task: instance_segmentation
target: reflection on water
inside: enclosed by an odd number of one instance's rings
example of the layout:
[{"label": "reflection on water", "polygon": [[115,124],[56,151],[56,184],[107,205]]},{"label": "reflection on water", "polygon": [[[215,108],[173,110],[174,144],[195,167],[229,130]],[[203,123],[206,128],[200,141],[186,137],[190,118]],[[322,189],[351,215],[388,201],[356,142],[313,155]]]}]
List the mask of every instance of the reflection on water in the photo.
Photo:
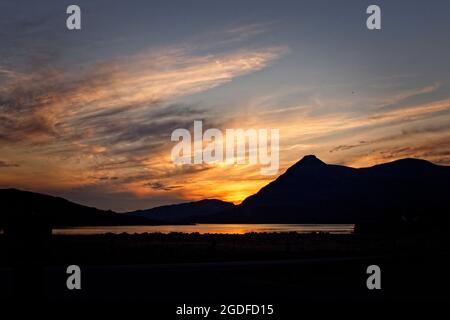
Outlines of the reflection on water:
[{"label": "reflection on water", "polygon": [[59,229],[54,229],[52,234],[69,235],[89,235],[111,233],[117,234],[124,233],[132,234],[153,233],[165,233],[178,232],[183,233],[218,234],[242,234],[254,232],[260,233],[265,232],[293,232],[302,233],[323,232],[335,234],[349,234],[353,232],[354,228],[354,224],[199,224],[195,225],[174,225],[152,226],[110,226],[88,227],[83,227]]}]

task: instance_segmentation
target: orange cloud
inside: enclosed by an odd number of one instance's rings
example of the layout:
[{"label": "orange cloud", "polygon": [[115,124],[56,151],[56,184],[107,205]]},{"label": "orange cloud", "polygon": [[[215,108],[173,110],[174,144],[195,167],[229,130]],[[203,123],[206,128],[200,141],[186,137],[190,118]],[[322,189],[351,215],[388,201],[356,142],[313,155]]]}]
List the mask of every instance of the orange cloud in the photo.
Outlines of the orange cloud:
[{"label": "orange cloud", "polygon": [[[130,190],[139,195],[150,195],[161,191],[188,192],[171,188],[172,182],[160,190],[147,187],[163,184],[152,180],[173,178],[177,171],[166,158],[170,131],[199,112],[183,106],[172,110],[168,104],[180,97],[208,90],[224,84],[238,77],[264,68],[285,52],[285,48],[270,47],[255,49],[243,49],[215,55],[197,55],[184,48],[170,48],[144,51],[134,55],[74,70],[65,70],[49,66],[43,66],[31,72],[26,73],[0,68],[4,80],[0,89],[0,118],[2,122],[0,129],[0,154],[20,163],[17,168],[0,171],[0,185],[30,188],[38,190],[44,188],[71,188],[103,183],[107,189]],[[196,174],[195,170],[178,173],[186,176]],[[116,177],[117,179],[101,179],[97,177]],[[158,159],[155,163],[147,159]]]}]

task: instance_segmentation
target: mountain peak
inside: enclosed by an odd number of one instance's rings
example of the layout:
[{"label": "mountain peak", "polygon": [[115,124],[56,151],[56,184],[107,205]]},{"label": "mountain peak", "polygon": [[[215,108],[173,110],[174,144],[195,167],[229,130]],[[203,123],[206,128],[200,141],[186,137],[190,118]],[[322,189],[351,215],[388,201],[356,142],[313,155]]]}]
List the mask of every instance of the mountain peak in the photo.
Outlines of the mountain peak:
[{"label": "mountain peak", "polygon": [[302,165],[312,166],[321,165],[325,165],[325,163],[319,159],[314,155],[307,155],[303,157],[297,164]]}]

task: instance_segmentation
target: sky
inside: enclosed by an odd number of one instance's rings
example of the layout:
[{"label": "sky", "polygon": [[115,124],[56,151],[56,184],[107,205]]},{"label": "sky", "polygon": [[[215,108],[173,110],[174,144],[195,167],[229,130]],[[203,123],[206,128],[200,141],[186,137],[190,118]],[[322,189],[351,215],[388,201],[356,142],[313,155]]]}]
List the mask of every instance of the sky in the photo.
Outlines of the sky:
[{"label": "sky", "polygon": [[[207,198],[215,198],[238,203],[264,186],[305,155],[314,154],[327,163],[364,167],[408,157],[422,158],[443,165],[450,165],[450,1],[164,1],[4,1],[0,5],[0,188],[12,187],[60,196],[82,204],[121,212]],[[169,137],[176,128],[192,129],[194,120],[202,120],[204,128],[280,129],[280,168],[277,175],[261,175],[259,164],[173,164],[171,151],[175,144]],[[81,7],[81,30],[68,30],[66,9],[72,3]],[[366,9],[372,3],[381,7],[381,30],[368,30]]]}]

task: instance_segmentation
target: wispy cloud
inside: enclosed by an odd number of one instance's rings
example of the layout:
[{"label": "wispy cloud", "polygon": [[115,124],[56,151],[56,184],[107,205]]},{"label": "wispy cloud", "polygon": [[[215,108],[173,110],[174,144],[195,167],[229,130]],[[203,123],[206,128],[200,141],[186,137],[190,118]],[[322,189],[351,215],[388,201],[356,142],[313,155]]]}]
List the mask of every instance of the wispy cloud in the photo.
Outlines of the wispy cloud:
[{"label": "wispy cloud", "polygon": [[166,185],[160,182],[150,182],[143,185],[146,187],[148,187],[152,189],[157,190],[170,191],[182,187],[179,185]]},{"label": "wispy cloud", "polygon": [[[48,181],[46,188],[74,189],[94,185],[103,186],[105,192],[124,190],[147,196],[157,192],[184,192],[173,180],[173,176],[186,177],[195,175],[211,168],[179,168],[170,163],[170,134],[174,129],[182,127],[189,128],[195,119],[213,120],[214,112],[192,104],[180,103],[181,98],[221,86],[239,77],[265,68],[287,51],[284,47],[236,48],[213,54],[197,54],[192,45],[146,50],[131,55],[76,68],[63,68],[52,64],[50,60],[25,72],[0,65],[0,111],[0,154],[11,152],[17,157],[25,153],[27,160],[19,173],[0,175],[0,186],[12,185],[42,189],[38,180]],[[249,29],[235,30],[234,34],[254,33],[259,29],[255,26]],[[10,163],[0,161],[0,167],[13,167]],[[56,168],[49,172],[48,166]]]},{"label": "wispy cloud", "polygon": [[0,168],[6,168],[17,167],[21,167],[18,164],[14,163],[7,162],[2,160],[0,160]]},{"label": "wispy cloud", "polygon": [[62,70],[51,67],[28,74],[4,71],[8,76],[0,92],[0,114],[3,125],[0,131],[0,138],[6,141],[41,141],[47,138],[66,138],[80,132],[72,124],[77,124],[77,120],[89,120],[101,116],[103,120],[119,115],[124,119],[134,119],[153,106],[183,96],[207,90],[228,82],[237,77],[262,69],[283,53],[283,48],[265,48],[254,50],[244,50],[216,55],[194,55],[181,48],[171,48],[144,52],[131,56],[87,67],[82,70]]}]

